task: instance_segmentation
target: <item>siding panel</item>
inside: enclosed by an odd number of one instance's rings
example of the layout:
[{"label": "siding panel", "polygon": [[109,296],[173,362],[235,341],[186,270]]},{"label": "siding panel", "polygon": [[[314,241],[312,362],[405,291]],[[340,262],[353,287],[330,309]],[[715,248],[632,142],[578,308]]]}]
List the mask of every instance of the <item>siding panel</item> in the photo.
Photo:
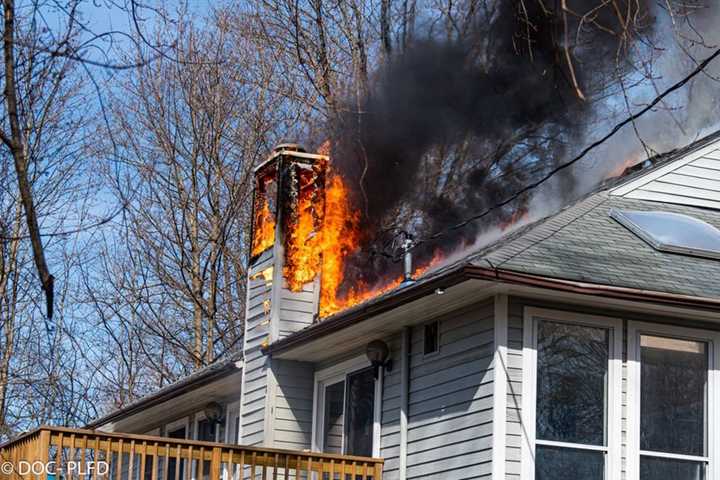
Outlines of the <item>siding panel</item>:
[{"label": "siding panel", "polygon": [[443,318],[440,322],[440,348],[437,354],[424,356],[422,351],[424,326],[414,327],[411,331],[407,474],[408,479],[438,478],[476,478],[489,477],[491,473],[492,443],[492,396],[493,312],[492,303]]}]

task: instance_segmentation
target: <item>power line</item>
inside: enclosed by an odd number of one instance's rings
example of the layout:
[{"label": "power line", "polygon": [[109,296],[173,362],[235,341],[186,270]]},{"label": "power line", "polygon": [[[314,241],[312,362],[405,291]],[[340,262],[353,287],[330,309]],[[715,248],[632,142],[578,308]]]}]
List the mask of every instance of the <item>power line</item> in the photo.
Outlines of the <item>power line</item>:
[{"label": "power line", "polygon": [[537,180],[527,185],[509,197],[475,215],[471,216],[460,222],[430,235],[415,242],[412,248],[416,248],[425,243],[434,241],[447,235],[451,232],[465,227],[469,224],[486,216],[490,213],[513,202],[526,193],[540,186],[559,172],[573,165],[585,157],[593,150],[611,138],[627,125],[633,122],[651,110],[666,97],[684,86],[693,78],[699,74],[720,55],[720,49],[717,49],[703,61],[688,75],[662,92],[643,108],[614,126],[609,132],[585,148],[577,155],[568,161],[557,166]]}]

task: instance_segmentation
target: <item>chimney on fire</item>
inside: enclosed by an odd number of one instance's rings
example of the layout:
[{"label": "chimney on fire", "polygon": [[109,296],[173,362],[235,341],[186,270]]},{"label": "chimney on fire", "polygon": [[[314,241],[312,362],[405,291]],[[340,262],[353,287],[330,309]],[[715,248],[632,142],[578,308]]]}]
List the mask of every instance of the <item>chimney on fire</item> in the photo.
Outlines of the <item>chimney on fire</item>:
[{"label": "chimney on fire", "polygon": [[[296,248],[301,240],[293,238],[290,232],[295,232],[301,216],[301,211],[323,209],[323,189],[328,156],[308,153],[299,144],[283,143],[275,147],[267,160],[254,169],[254,179],[251,246],[248,274],[246,327],[252,338],[262,338],[262,344],[267,344],[310,325],[318,315],[320,283],[317,277],[306,282],[301,278],[290,287],[285,272],[287,268],[285,250]],[[318,228],[323,212],[314,212],[317,224],[304,227],[309,229]]]},{"label": "chimney on fire", "polygon": [[[284,272],[286,268],[285,248],[297,249],[301,242],[292,232],[298,231],[301,210],[305,212],[309,209],[313,219],[317,217],[315,210],[324,207],[323,189],[327,156],[308,153],[297,144],[281,144],[274,149],[266,161],[255,169],[250,254],[248,270],[245,325],[243,344],[244,363],[242,385],[240,428],[243,444],[272,446],[279,414],[273,407],[278,388],[277,377],[283,370],[283,361],[265,355],[263,347],[311,324],[315,319],[319,309],[319,277],[306,282],[302,278],[290,277],[298,282],[290,288]],[[312,237],[314,225],[305,224],[307,236]],[[306,220],[309,216],[303,215],[301,220]]]}]

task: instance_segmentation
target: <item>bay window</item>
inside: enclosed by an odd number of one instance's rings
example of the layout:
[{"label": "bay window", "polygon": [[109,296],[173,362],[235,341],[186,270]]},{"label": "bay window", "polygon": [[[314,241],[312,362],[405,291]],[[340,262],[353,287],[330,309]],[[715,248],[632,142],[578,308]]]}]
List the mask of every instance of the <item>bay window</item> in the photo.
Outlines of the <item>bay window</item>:
[{"label": "bay window", "polygon": [[621,324],[619,320],[582,314],[526,308],[524,329],[522,413],[523,421],[523,478],[541,480],[562,480],[566,479],[603,480],[619,478],[619,449],[620,415],[618,399],[621,391]]}]

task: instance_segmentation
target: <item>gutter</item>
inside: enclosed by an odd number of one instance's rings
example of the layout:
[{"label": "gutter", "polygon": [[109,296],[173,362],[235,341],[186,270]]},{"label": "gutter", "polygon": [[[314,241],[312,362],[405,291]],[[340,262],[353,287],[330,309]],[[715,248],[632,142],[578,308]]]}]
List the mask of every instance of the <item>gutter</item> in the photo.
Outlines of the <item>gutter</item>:
[{"label": "gutter", "polygon": [[476,279],[514,285],[537,287],[551,290],[616,299],[644,302],[713,311],[720,311],[720,298],[701,297],[582,282],[492,268],[481,267],[465,263],[445,271],[439,272],[434,276],[391,294],[383,296],[354,308],[342,312],[275,342],[264,348],[264,352],[271,355],[290,350],[301,345],[359,323],[370,317],[392,310],[431,294],[439,287],[448,288],[471,279]]},{"label": "gutter", "polygon": [[210,366],[203,370],[197,372],[179,380],[144,397],[124,407],[114,411],[109,414],[91,421],[82,428],[92,430],[110,422],[125,418],[153,406],[157,405],[202,386],[206,385],[235,372],[242,368],[243,360],[236,360],[231,358],[229,361]]},{"label": "gutter", "polygon": [[572,293],[597,296],[607,298],[657,303],[672,306],[690,307],[713,311],[720,311],[720,298],[702,297],[615,286],[567,280],[506,270],[467,266],[467,273],[470,278],[498,281],[502,283],[537,287]]}]

